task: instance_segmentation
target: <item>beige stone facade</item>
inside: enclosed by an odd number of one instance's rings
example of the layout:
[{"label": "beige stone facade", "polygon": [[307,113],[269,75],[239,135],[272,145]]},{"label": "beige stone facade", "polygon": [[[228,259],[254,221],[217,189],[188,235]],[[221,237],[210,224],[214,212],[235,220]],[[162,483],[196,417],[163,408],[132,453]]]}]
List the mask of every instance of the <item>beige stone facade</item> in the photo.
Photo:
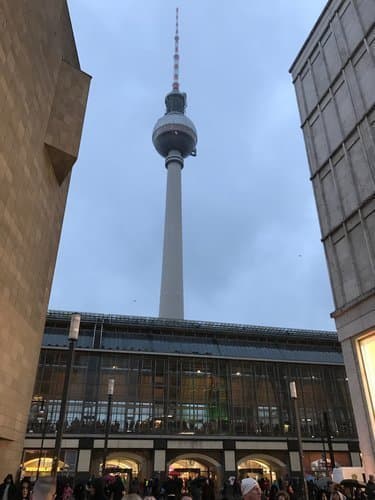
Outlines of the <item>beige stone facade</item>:
[{"label": "beige stone facade", "polygon": [[335,305],[334,316],[343,352],[366,474],[375,473],[375,403],[372,389],[375,385],[375,372],[368,368],[371,355],[375,361],[375,2],[371,0],[330,0],[318,20],[292,66],[291,71],[295,87],[321,229]]},{"label": "beige stone facade", "polygon": [[70,172],[78,153],[90,79],[80,68],[67,6],[65,0],[0,0],[0,266],[0,478],[7,472],[16,473],[19,464],[39,353],[70,179]]}]

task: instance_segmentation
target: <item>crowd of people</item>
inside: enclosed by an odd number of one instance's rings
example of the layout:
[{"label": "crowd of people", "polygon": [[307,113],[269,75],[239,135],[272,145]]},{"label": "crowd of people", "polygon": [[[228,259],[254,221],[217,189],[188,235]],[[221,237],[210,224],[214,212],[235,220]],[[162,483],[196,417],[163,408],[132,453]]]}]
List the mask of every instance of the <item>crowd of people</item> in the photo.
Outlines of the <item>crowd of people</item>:
[{"label": "crowd of people", "polygon": [[[141,482],[135,477],[127,484],[120,475],[109,474],[103,477],[91,478],[86,484],[82,483],[73,484],[68,480],[60,480],[56,482],[54,478],[48,477],[39,478],[34,484],[27,477],[15,484],[12,475],[8,474],[0,486],[0,500],[172,500],[229,500],[299,500],[301,493],[296,491],[291,481],[281,480],[271,482],[267,479],[263,478],[258,481],[250,476],[241,480],[231,475],[224,483],[218,498],[218,492],[212,479],[198,475],[184,479],[174,476],[170,476],[163,481],[157,476]],[[328,480],[322,483],[312,480],[308,481],[308,500],[375,500],[375,477],[371,474],[367,483],[364,487],[348,488]]]},{"label": "crowd of people", "polygon": [[[258,481],[252,478],[246,478],[241,481],[237,480],[233,475],[225,483],[222,492],[222,500],[298,500],[302,496],[300,490],[297,489],[291,481],[280,479],[271,483],[268,479],[261,479]],[[307,481],[308,496],[308,500],[375,500],[375,479],[374,475],[370,475],[366,485],[353,481],[350,486],[348,484],[337,484],[327,478],[325,482],[320,482],[313,479]]]}]

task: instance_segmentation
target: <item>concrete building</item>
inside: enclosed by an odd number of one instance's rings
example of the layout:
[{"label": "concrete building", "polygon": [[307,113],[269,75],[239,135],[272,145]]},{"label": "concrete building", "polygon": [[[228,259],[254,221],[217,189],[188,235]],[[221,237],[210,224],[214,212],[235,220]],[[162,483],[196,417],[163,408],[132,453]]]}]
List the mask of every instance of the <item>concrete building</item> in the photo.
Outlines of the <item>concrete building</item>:
[{"label": "concrete building", "polygon": [[295,87],[315,197],[319,216],[321,231],[335,304],[335,310],[332,314],[335,320],[344,356],[365,470],[367,474],[375,472],[375,227],[375,2],[371,0],[330,0],[320,16],[290,69]]},{"label": "concrete building", "polygon": [[45,320],[72,166],[77,158],[90,79],[80,68],[66,1],[62,0],[37,0],[30,2],[19,0],[0,0],[0,264],[0,337],[1,341],[0,364],[0,478],[8,472],[15,473],[19,467]]},{"label": "concrete building", "polygon": [[[332,447],[335,462],[343,466],[360,465],[360,456],[348,386],[340,346],[335,332],[302,330],[194,321],[82,313],[80,333],[77,344],[67,411],[60,467],[72,476],[82,479],[101,472],[108,402],[107,393],[108,379],[114,379],[114,394],[106,464],[108,469],[119,472],[128,479],[131,475],[147,480],[155,472],[162,477],[169,473],[186,477],[199,473],[215,478],[217,488],[221,487],[223,478],[235,473],[275,479],[288,473],[290,477],[297,478],[299,473],[298,449],[293,404],[289,394],[289,380],[296,380],[304,449],[305,471],[312,474],[325,473],[329,456],[328,436],[333,436]],[[23,474],[35,476],[39,463],[40,473],[45,474],[50,470],[55,442],[55,427],[60,411],[62,386],[68,352],[68,334],[71,312],[50,311],[47,318],[34,393],[38,398],[32,406],[23,459]],[[324,425],[324,412],[328,416],[329,432]],[[38,411],[42,404],[45,410],[41,419]]]}]

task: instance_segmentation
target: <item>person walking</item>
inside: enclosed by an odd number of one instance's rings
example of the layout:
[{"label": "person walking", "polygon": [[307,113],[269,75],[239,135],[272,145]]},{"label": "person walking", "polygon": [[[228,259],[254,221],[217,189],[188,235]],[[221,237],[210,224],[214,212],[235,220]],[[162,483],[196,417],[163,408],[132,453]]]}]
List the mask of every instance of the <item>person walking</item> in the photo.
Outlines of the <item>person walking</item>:
[{"label": "person walking", "polygon": [[64,486],[62,496],[62,500],[72,500],[73,492],[73,490],[70,484],[68,483],[67,482]]},{"label": "person walking", "polygon": [[269,500],[276,500],[277,493],[279,492],[279,487],[277,481],[274,481],[271,485],[269,495]]},{"label": "person walking", "polygon": [[9,473],[5,478],[3,482],[0,486],[0,500],[16,500],[17,492],[16,487],[13,480],[13,476]]},{"label": "person walking", "polygon": [[370,476],[369,474],[369,479],[366,485],[365,492],[366,495],[368,500],[375,500],[375,476],[371,474]]},{"label": "person walking", "polygon": [[276,499],[279,500],[290,500],[290,497],[288,493],[284,490],[279,490],[276,494]]},{"label": "person walking", "polygon": [[20,484],[17,493],[17,500],[30,500],[31,498],[31,485],[29,480],[27,479],[23,479]]},{"label": "person walking", "polygon": [[249,477],[250,478],[244,478],[241,482],[241,491],[243,500],[260,500],[261,498],[262,492],[260,487],[257,481],[253,478]]},{"label": "person walking", "polygon": [[106,500],[106,497],[104,491],[104,486],[103,482],[101,478],[96,478],[91,482],[90,482],[88,486],[89,496],[89,500]]},{"label": "person walking", "polygon": [[116,475],[116,476],[111,486],[112,498],[112,500],[121,500],[125,493],[125,487],[120,475]]},{"label": "person walking", "polygon": [[214,489],[213,481],[209,478],[204,478],[203,482],[202,483],[202,497],[201,495],[202,500],[215,500]]},{"label": "person walking", "polygon": [[78,482],[74,487],[73,494],[75,500],[86,500],[86,491],[85,486],[82,482]]},{"label": "person walking", "polygon": [[241,489],[239,481],[237,481],[236,477],[233,475],[228,477],[226,481],[224,483],[222,491],[222,500],[241,500],[242,495],[241,494]]},{"label": "person walking", "polygon": [[191,494],[193,500],[202,500],[202,488],[205,480],[199,473],[198,476],[191,481],[189,487]]},{"label": "person walking", "polygon": [[33,486],[32,497],[33,500],[55,500],[56,485],[56,481],[54,477],[39,477]]}]

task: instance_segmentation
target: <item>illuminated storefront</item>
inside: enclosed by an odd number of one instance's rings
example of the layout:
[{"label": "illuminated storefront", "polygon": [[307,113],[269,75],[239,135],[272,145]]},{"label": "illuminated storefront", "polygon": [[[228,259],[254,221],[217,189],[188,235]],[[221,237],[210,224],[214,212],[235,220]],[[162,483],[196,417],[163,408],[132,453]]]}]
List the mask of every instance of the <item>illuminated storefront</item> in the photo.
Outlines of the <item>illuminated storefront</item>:
[{"label": "illuminated storefront", "polygon": [[375,439],[375,334],[371,332],[371,334],[362,338],[358,341],[361,358],[361,369],[364,389],[365,389],[368,408],[368,415],[369,415],[373,438]]}]

